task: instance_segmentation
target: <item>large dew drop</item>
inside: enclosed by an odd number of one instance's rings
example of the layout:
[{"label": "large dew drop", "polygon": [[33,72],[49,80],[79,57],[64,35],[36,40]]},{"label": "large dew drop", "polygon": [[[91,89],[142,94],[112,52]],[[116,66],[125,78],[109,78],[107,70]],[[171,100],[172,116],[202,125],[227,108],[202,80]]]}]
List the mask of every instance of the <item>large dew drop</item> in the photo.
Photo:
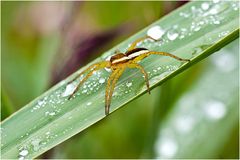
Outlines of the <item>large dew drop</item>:
[{"label": "large dew drop", "polygon": [[74,92],[75,86],[75,85],[71,83],[72,84],[69,84],[67,85],[65,90],[62,94],[62,97],[65,97],[70,95]]},{"label": "large dew drop", "polygon": [[147,35],[153,38],[154,39],[158,40],[164,35],[165,31],[159,26],[155,26],[151,27],[147,32]]}]

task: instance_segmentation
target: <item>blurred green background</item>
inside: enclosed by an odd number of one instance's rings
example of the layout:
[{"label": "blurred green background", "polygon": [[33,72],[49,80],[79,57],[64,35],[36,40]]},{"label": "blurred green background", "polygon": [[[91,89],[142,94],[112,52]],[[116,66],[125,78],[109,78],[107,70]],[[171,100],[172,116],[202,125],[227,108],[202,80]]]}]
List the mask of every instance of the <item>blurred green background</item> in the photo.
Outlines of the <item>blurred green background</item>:
[{"label": "blurred green background", "polygon": [[[238,39],[225,48],[190,69],[153,90],[151,96],[145,95],[132,102],[112,115],[47,152],[38,158],[239,158],[239,152],[239,83]],[[187,2],[179,2],[158,1],[153,2],[1,2],[1,66],[1,120],[3,120],[49,88],[115,45],[166,14]]]}]

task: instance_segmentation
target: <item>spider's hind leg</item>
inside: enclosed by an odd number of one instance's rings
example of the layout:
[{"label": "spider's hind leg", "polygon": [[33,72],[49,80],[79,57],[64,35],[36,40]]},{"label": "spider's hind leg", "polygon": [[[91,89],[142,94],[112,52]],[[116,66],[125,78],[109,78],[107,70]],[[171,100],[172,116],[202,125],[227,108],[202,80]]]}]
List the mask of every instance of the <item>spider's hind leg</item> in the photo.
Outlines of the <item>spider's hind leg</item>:
[{"label": "spider's hind leg", "polygon": [[169,53],[165,52],[150,51],[148,52],[147,52],[143,54],[142,54],[134,59],[133,62],[136,63],[142,60],[150,55],[154,55],[152,54],[159,55],[168,56],[173,58],[179,61],[180,61],[190,62],[190,59],[184,59]]},{"label": "spider's hind leg", "polygon": [[131,63],[127,65],[129,66],[127,67],[131,68],[135,68],[140,69],[140,70],[144,76],[145,81],[149,95],[150,93],[150,89],[148,75],[147,73],[142,66],[137,63]]},{"label": "spider's hind leg", "polygon": [[135,40],[130,46],[128,49],[128,51],[129,51],[135,48],[138,43],[140,43],[140,42],[145,40],[146,39],[151,39],[155,41],[159,41],[147,35],[145,36]]},{"label": "spider's hind leg", "polygon": [[183,61],[190,62],[190,60],[188,59],[181,58],[172,54],[165,52],[149,51],[151,52],[147,52],[146,54],[150,55],[151,54],[155,54],[159,55],[168,56],[173,58],[179,61]]}]

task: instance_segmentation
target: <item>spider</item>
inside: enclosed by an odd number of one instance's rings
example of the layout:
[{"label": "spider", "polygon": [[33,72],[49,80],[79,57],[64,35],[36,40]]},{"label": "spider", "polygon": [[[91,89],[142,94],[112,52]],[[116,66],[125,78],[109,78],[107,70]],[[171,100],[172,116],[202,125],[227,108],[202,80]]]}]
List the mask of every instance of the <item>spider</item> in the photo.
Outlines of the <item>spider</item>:
[{"label": "spider", "polygon": [[84,74],[87,73],[85,77],[79,82],[77,86],[72,93],[68,98],[70,100],[77,91],[82,84],[92,75],[94,71],[99,70],[105,68],[110,68],[112,72],[108,79],[106,88],[105,93],[105,115],[109,115],[110,103],[111,105],[111,100],[115,86],[118,80],[123,73],[126,68],[135,68],[139,69],[144,76],[144,77],[148,92],[150,94],[149,82],[147,73],[144,69],[138,62],[139,62],[150,55],[154,54],[159,55],[169,56],[176,59],[176,60],[189,62],[191,60],[181,58],[169,53],[164,52],[152,51],[147,50],[149,49],[143,48],[136,48],[136,45],[140,42],[146,39],[151,39],[155,41],[158,41],[149,36],[145,36],[143,37],[138,39],[133,42],[125,53],[121,53],[120,51],[115,51],[115,55],[111,56],[110,60],[108,60],[96,63],[91,65],[86,69],[79,74],[71,81],[68,84],[72,83],[74,81]]}]

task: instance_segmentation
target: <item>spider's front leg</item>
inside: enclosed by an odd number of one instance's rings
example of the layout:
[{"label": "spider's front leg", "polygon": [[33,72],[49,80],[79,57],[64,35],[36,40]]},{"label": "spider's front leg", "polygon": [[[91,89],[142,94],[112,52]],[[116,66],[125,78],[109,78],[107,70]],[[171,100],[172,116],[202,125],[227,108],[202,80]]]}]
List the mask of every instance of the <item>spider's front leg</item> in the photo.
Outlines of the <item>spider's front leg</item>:
[{"label": "spider's front leg", "polygon": [[71,83],[80,77],[80,76],[89,71],[89,73],[79,82],[77,86],[74,90],[72,94],[67,98],[70,99],[73,97],[73,96],[78,90],[81,85],[95,72],[93,71],[96,71],[103,68],[108,67],[110,66],[110,62],[109,61],[106,61],[102,62],[96,63],[90,66],[82,72],[76,77],[71,81],[67,84]]},{"label": "spider's front leg", "polygon": [[145,40],[146,39],[151,39],[155,41],[159,41],[155,39],[150,36],[146,35],[146,36],[140,38],[136,40],[132,43],[128,49],[128,51],[130,51],[134,49],[139,42],[140,44],[140,42]]},{"label": "spider's front leg", "polygon": [[108,104],[109,92],[111,88],[111,85],[112,81],[117,73],[118,71],[119,70],[114,70],[111,75],[110,75],[108,79],[106,88],[105,93],[105,115],[108,115],[109,113],[109,108]]},{"label": "spider's front leg", "polygon": [[69,84],[73,82],[79,78],[80,77],[87,72],[92,70],[93,69],[99,65],[97,64],[93,64],[91,65],[84,70],[73,79],[66,84]]},{"label": "spider's front leg", "polygon": [[118,80],[122,74],[125,68],[121,68],[114,70],[110,77],[109,77],[106,89],[105,100],[105,115],[108,115],[109,113],[110,106],[111,102],[111,100],[115,86]]}]

